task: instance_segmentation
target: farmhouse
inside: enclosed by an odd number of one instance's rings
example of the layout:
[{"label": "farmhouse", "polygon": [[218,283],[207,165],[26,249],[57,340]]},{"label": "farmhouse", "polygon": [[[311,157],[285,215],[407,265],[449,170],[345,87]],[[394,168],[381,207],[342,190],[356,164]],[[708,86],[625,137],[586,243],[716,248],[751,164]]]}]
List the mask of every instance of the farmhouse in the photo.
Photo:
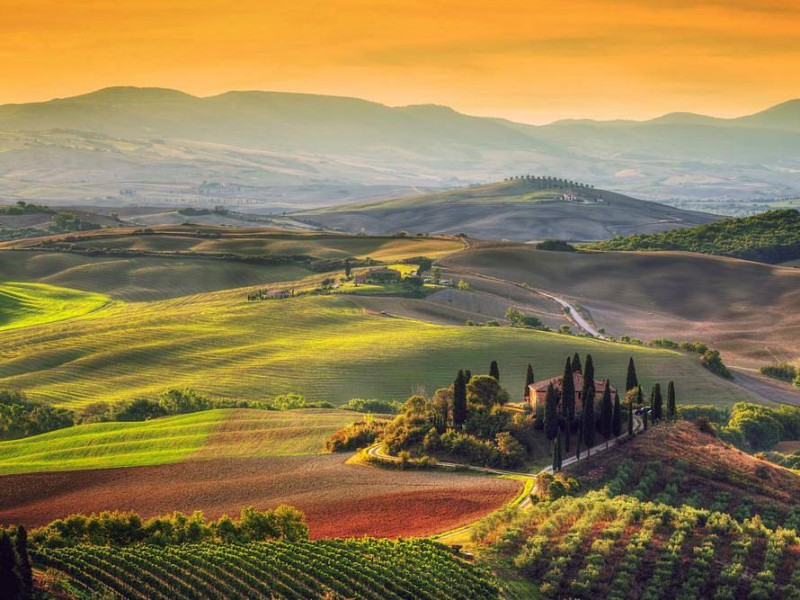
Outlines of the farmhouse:
[{"label": "farmhouse", "polygon": [[365,272],[356,274],[354,280],[356,284],[375,283],[379,284],[384,283],[398,282],[402,279],[399,271],[388,268],[377,268],[375,269],[371,269]]},{"label": "farmhouse", "polygon": [[[529,403],[535,412],[537,406],[544,406],[548,388],[552,384],[557,394],[562,394],[563,375],[545,380],[535,382],[529,386]],[[584,379],[583,374],[579,371],[573,371],[573,383],[575,392],[576,410],[581,410],[583,398]],[[602,398],[606,385],[605,381],[594,380],[595,394],[595,400],[599,402]],[[610,391],[612,395],[616,392],[616,388],[610,387]]]}]

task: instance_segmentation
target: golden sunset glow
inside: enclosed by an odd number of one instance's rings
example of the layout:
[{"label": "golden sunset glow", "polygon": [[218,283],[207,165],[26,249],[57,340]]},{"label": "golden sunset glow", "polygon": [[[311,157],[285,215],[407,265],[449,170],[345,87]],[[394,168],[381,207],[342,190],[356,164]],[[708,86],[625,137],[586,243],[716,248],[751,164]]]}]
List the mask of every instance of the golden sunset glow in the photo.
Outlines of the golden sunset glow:
[{"label": "golden sunset glow", "polygon": [[466,113],[506,117],[529,122],[543,122],[566,117],[643,118],[677,110],[731,116],[752,112],[800,95],[800,3],[796,0],[669,0],[561,1],[339,0],[327,3],[314,0],[165,0],[161,2],[121,0],[0,0],[0,103],[35,101],[78,94],[113,85],[161,86],[209,96],[232,89],[277,90],[355,96],[394,105],[418,103],[446,104]]}]

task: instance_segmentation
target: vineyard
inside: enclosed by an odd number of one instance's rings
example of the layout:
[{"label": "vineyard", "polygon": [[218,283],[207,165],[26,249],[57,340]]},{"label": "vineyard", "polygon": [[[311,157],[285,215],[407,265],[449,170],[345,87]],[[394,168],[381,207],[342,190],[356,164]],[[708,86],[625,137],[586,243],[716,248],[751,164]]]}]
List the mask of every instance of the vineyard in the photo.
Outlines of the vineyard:
[{"label": "vineyard", "polygon": [[499,513],[485,520],[477,532],[484,559],[509,578],[518,578],[535,587],[543,598],[595,598],[659,600],[664,598],[730,600],[800,599],[800,539],[795,529],[768,529],[758,517],[740,522],[727,514],[688,507],[675,508],[626,496],[610,498],[602,492],[591,492],[582,498],[566,498],[538,504],[528,511]]},{"label": "vineyard", "polygon": [[35,563],[63,574],[62,585],[65,591],[79,597],[112,597],[147,600],[182,598],[288,598],[292,599],[333,598],[398,599],[405,598],[469,598],[478,600],[499,597],[498,587],[484,571],[459,559],[446,547],[428,540],[408,540],[390,541],[363,538],[359,540],[332,540],[294,543],[282,542],[239,544],[198,544],[163,547],[144,545],[116,548],[85,546],[56,550],[42,549],[31,553]]}]

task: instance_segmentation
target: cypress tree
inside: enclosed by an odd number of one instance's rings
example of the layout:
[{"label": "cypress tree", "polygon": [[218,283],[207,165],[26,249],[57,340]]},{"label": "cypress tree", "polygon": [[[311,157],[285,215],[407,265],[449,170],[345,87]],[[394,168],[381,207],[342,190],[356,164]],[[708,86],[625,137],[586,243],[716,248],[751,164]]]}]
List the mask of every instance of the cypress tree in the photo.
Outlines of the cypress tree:
[{"label": "cypress tree", "polygon": [[456,429],[461,430],[464,422],[466,421],[467,411],[466,379],[463,371],[459,370],[456,378],[454,382],[453,397],[453,419]]},{"label": "cypress tree", "polygon": [[613,405],[610,390],[610,384],[608,380],[605,381],[605,387],[601,402],[600,413],[601,434],[606,441],[606,447],[608,448],[609,442],[613,434]]},{"label": "cypress tree", "polygon": [[676,419],[677,413],[676,399],[674,382],[670,381],[668,384],[667,401],[667,416],[669,420],[673,421]]},{"label": "cypress tree", "polygon": [[575,392],[573,374],[573,367],[569,357],[567,357],[562,382],[562,414],[565,420],[564,428],[566,433],[565,440],[565,447],[566,453],[570,451],[571,430],[575,419]]},{"label": "cypress tree", "polygon": [[639,384],[637,376],[633,357],[630,357],[628,365],[626,381],[626,392],[638,386]]},{"label": "cypress tree", "polygon": [[594,386],[595,373],[592,356],[588,353],[586,357],[583,373],[584,379],[584,385],[587,385],[589,383]]},{"label": "cypress tree", "polygon": [[13,599],[19,597],[20,589],[20,582],[15,570],[16,564],[14,549],[10,538],[5,530],[0,530],[0,590],[3,594],[2,598],[8,598]]},{"label": "cypress tree", "polygon": [[647,432],[648,426],[648,412],[647,407],[644,407],[644,409],[642,413],[643,423],[643,430]]},{"label": "cypress tree", "polygon": [[[582,430],[583,442],[587,449],[589,455],[594,444],[595,438],[595,427],[594,398],[595,392],[593,384],[584,387],[583,408],[583,419]],[[588,365],[588,357],[587,362]]]},{"label": "cypress tree", "polygon": [[628,434],[631,438],[634,434],[634,412],[633,403],[631,399],[628,408]]},{"label": "cypress tree", "polygon": [[559,423],[557,400],[554,388],[551,383],[548,387],[545,403],[544,428],[545,433],[548,440],[554,440],[558,433]]},{"label": "cypress tree", "polygon": [[531,364],[529,363],[527,367],[525,386],[524,393],[524,401],[530,401],[530,387],[534,382],[534,374],[533,369]]},{"label": "cypress tree", "polygon": [[612,428],[613,434],[615,438],[620,436],[622,431],[622,425],[621,404],[618,392],[615,392],[613,409]]},{"label": "cypress tree", "polygon": [[577,372],[582,373],[582,370],[581,361],[578,353],[576,352],[573,357],[572,361],[572,365],[573,369]]},{"label": "cypress tree", "polygon": [[345,276],[348,280],[349,279],[351,275],[351,268],[350,259],[346,257],[345,262]]},{"label": "cypress tree", "polygon": [[465,384],[467,384],[471,381],[472,377],[472,375],[471,370],[468,369],[464,371]]},{"label": "cypress tree", "polygon": [[581,455],[581,449],[582,435],[583,425],[582,427],[583,419],[583,415],[581,414],[578,425],[578,428],[576,440],[576,459],[580,461]]},{"label": "cypress tree", "polygon": [[658,423],[661,421],[663,414],[663,400],[662,396],[660,383],[656,383],[653,389],[653,401],[652,405],[653,411],[653,419],[654,423]]},{"label": "cypress tree", "polygon": [[561,470],[562,466],[562,440],[560,431],[556,437],[554,441],[553,460],[553,471],[556,472]]},{"label": "cypress tree", "polygon": [[15,542],[17,569],[20,580],[20,589],[19,598],[22,600],[29,600],[33,598],[33,582],[32,569],[28,552],[27,541],[27,531],[22,525],[18,525],[16,532],[16,538]]},{"label": "cypress tree", "polygon": [[493,377],[498,381],[500,380],[500,374],[498,365],[497,361],[492,361],[490,367],[489,375]]}]

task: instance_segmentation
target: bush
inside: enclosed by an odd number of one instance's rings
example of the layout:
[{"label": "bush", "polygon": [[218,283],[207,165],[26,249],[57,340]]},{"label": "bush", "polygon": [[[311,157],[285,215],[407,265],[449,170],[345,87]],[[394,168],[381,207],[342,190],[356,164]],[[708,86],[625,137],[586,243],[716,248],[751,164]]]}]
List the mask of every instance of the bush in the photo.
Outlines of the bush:
[{"label": "bush", "polygon": [[304,408],[308,406],[303,395],[292,393],[287,393],[275,397],[270,404],[271,408],[275,410],[282,411]]},{"label": "bush", "polygon": [[726,379],[731,379],[734,377],[723,363],[719,351],[715,349],[710,349],[705,352],[701,358],[701,364],[714,373]]},{"label": "bush", "polygon": [[798,377],[798,371],[796,367],[786,362],[782,362],[763,366],[760,369],[761,374],[770,377],[784,381],[790,382]]},{"label": "bush", "polygon": [[395,401],[389,401],[373,399],[367,399],[355,398],[350,400],[343,408],[347,410],[351,410],[357,412],[379,414],[395,414],[399,412],[402,407],[402,403]]},{"label": "bush", "polygon": [[542,321],[537,317],[529,315],[526,315],[514,307],[509,307],[505,312],[505,317],[510,323],[512,327],[540,329],[544,327]]},{"label": "bush", "polygon": [[195,412],[202,410],[206,410],[211,408],[211,404],[208,399],[200,395],[190,388],[178,389],[172,388],[162,393],[159,397],[159,404],[164,410],[166,414],[181,414]]},{"label": "bush", "polygon": [[110,410],[110,420],[119,421],[143,421],[167,415],[168,412],[163,403],[145,399],[138,399],[136,400],[120,403],[114,406]]},{"label": "bush", "polygon": [[702,415],[696,419],[695,423],[697,427],[701,432],[712,435],[715,435],[715,429],[713,425],[707,417]]},{"label": "bush", "polygon": [[343,428],[332,435],[326,442],[326,450],[330,452],[338,452],[351,451],[366,447],[374,443],[383,431],[387,422],[382,420],[365,420]]}]

